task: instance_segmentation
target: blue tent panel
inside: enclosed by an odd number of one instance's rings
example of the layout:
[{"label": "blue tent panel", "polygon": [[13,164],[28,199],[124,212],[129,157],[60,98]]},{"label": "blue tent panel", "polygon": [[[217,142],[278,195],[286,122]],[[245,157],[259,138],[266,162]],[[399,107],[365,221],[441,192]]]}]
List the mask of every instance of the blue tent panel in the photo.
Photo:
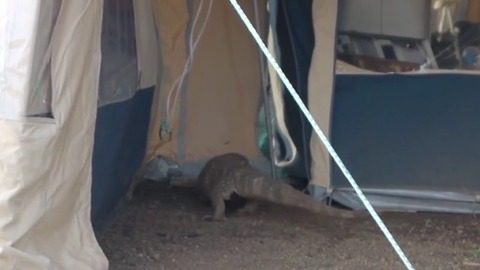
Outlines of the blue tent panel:
[{"label": "blue tent panel", "polygon": [[[480,159],[480,125],[477,124],[480,118],[480,76],[453,74],[429,75],[382,75],[378,76],[344,75],[337,76],[333,106],[332,125],[332,141],[333,145],[361,187],[376,188],[433,190],[446,191],[480,191],[480,167],[478,163]],[[332,171],[333,187],[351,187],[336,165],[332,161]]]},{"label": "blue tent panel", "polygon": [[96,231],[102,231],[114,217],[115,213],[114,211],[122,200],[128,188],[134,174],[141,164],[145,156],[150,118],[154,87],[138,91],[134,97],[126,101],[107,105],[103,107],[99,108],[96,122],[92,174],[93,179],[92,188],[92,223]]}]

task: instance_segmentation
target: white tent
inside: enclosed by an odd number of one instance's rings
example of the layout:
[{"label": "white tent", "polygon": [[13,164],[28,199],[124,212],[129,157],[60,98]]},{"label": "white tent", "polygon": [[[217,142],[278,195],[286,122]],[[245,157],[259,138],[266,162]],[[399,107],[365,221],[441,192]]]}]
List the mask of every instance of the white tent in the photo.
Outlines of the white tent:
[{"label": "white tent", "polygon": [[[270,73],[278,130],[293,155],[297,150],[284,123],[282,90],[272,70],[262,70],[258,47],[227,1],[214,1],[209,12],[209,0],[68,1],[52,0],[7,0],[0,3],[0,157],[0,269],[108,269],[108,263],[95,238],[93,227],[99,230],[111,221],[135,174],[141,165],[161,156],[176,160],[186,174],[195,175],[203,163],[213,155],[233,151],[246,155],[261,168],[268,168],[269,163],[260,153],[257,142],[257,121],[262,102],[262,72]],[[400,175],[386,163],[372,166],[384,166],[381,176],[373,179],[369,173],[362,174],[360,168],[370,173],[374,170],[362,161],[377,162],[384,154],[386,162],[395,162],[396,151],[370,153],[362,160],[365,148],[355,146],[372,145],[365,134],[356,134],[365,141],[351,141],[353,135],[362,131],[348,132],[347,126],[361,127],[371,131],[376,129],[355,118],[361,111],[348,112],[353,103],[348,93],[357,91],[351,82],[365,80],[379,88],[389,87],[389,80],[412,88],[419,81],[438,85],[445,83],[442,72],[425,76],[416,73],[396,76],[374,73],[335,60],[335,52],[338,7],[336,1],[314,0],[309,11],[314,33],[314,46],[308,71],[308,107],[323,131],[339,138],[340,154],[361,180],[376,182],[366,188],[375,205],[383,207],[467,212],[472,211],[478,185],[472,181],[478,169],[470,169],[466,175],[464,166],[446,156],[435,156],[430,168],[451,164],[449,174],[436,187],[426,186],[405,190]],[[308,173],[311,194],[322,199],[326,194],[352,208],[362,208],[349,186],[343,184],[325,149],[316,136],[307,142],[312,159]],[[276,27],[269,24],[276,16],[267,17],[267,1],[271,15],[277,9],[277,1],[257,0],[241,0],[240,4],[279,60],[283,53]],[[459,84],[469,96],[466,104],[457,97],[455,104],[446,104],[448,98],[436,100],[454,115],[457,111],[469,116],[477,112],[472,103],[478,95],[468,87],[479,80],[476,74],[464,75],[448,71],[451,80],[462,80]],[[174,87],[183,71],[196,37],[208,13],[208,21],[194,52],[194,61],[182,87]],[[470,135],[462,135],[463,142],[472,142],[477,130],[452,121],[449,127],[456,132],[468,131]],[[413,166],[412,179],[436,179],[437,175]],[[459,185],[468,186],[469,193],[448,186],[456,176],[465,177]],[[461,162],[474,164],[476,143]],[[340,124],[343,120],[334,118],[337,102],[341,116],[351,122]],[[444,95],[452,85],[438,91]],[[438,142],[447,149],[452,150],[445,142]],[[201,5],[203,12],[195,20]],[[382,190],[383,182],[391,183]],[[407,165],[400,163],[401,171]],[[405,140],[402,146],[412,142]]]}]

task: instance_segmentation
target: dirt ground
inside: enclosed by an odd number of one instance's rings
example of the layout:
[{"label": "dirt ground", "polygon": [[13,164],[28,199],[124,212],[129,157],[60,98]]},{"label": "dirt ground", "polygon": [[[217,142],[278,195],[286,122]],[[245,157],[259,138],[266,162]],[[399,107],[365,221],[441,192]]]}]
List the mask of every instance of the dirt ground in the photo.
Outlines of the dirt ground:
[{"label": "dirt ground", "polygon": [[[265,205],[255,214],[230,213],[226,222],[208,222],[201,219],[203,215],[210,213],[210,206],[199,202],[198,198],[189,189],[168,189],[159,184],[147,182],[138,187],[132,204],[107,233],[99,240],[110,262],[110,270],[153,270],[196,269],[200,270],[259,269],[271,270],[297,269],[405,269],[382,233],[370,218],[359,220],[338,220],[322,216],[316,216],[304,211],[269,205]],[[384,221],[416,269],[480,269],[480,220],[470,215],[457,215],[388,213],[383,215]]]}]

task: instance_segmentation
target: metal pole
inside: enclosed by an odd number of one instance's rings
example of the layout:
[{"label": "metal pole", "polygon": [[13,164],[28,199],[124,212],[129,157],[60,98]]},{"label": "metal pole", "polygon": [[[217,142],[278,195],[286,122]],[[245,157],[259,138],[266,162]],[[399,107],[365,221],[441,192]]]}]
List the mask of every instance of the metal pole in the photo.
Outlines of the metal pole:
[{"label": "metal pole", "polygon": [[[266,121],[267,135],[268,142],[270,155],[270,163],[271,177],[275,180],[277,179],[276,174],[275,157],[275,153],[273,141],[274,135],[274,128],[272,124],[273,117],[271,117],[270,102],[269,94],[267,88],[267,82],[266,61],[265,57],[260,48],[258,50],[260,62],[261,75],[262,89],[264,108]],[[255,19],[255,24],[257,32],[261,33],[260,24],[259,14],[258,9],[258,4],[257,0],[253,0]]]}]

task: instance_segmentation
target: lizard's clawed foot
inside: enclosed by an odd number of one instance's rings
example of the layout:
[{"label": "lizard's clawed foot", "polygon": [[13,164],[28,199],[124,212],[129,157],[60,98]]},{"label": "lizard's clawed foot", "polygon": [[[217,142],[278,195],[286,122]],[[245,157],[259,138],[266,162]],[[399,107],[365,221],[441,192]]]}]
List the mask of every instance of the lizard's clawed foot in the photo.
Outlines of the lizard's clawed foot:
[{"label": "lizard's clawed foot", "polygon": [[206,215],[202,217],[203,222],[204,221],[215,222],[224,222],[226,221],[226,217],[222,216],[224,217],[215,217],[211,215]]},{"label": "lizard's clawed foot", "polygon": [[358,214],[352,211],[348,212],[345,212],[340,214],[341,219],[342,218],[351,219],[358,218],[359,216]]},{"label": "lizard's clawed foot", "polygon": [[[358,210],[354,211],[343,212],[339,215],[341,218],[350,219],[366,219],[371,217],[370,213],[366,210]],[[380,216],[385,212],[380,211],[376,211],[379,216]]]},{"label": "lizard's clawed foot", "polygon": [[256,212],[258,208],[258,203],[256,202],[247,202],[245,206],[238,210],[237,212],[241,214],[250,214]]}]

